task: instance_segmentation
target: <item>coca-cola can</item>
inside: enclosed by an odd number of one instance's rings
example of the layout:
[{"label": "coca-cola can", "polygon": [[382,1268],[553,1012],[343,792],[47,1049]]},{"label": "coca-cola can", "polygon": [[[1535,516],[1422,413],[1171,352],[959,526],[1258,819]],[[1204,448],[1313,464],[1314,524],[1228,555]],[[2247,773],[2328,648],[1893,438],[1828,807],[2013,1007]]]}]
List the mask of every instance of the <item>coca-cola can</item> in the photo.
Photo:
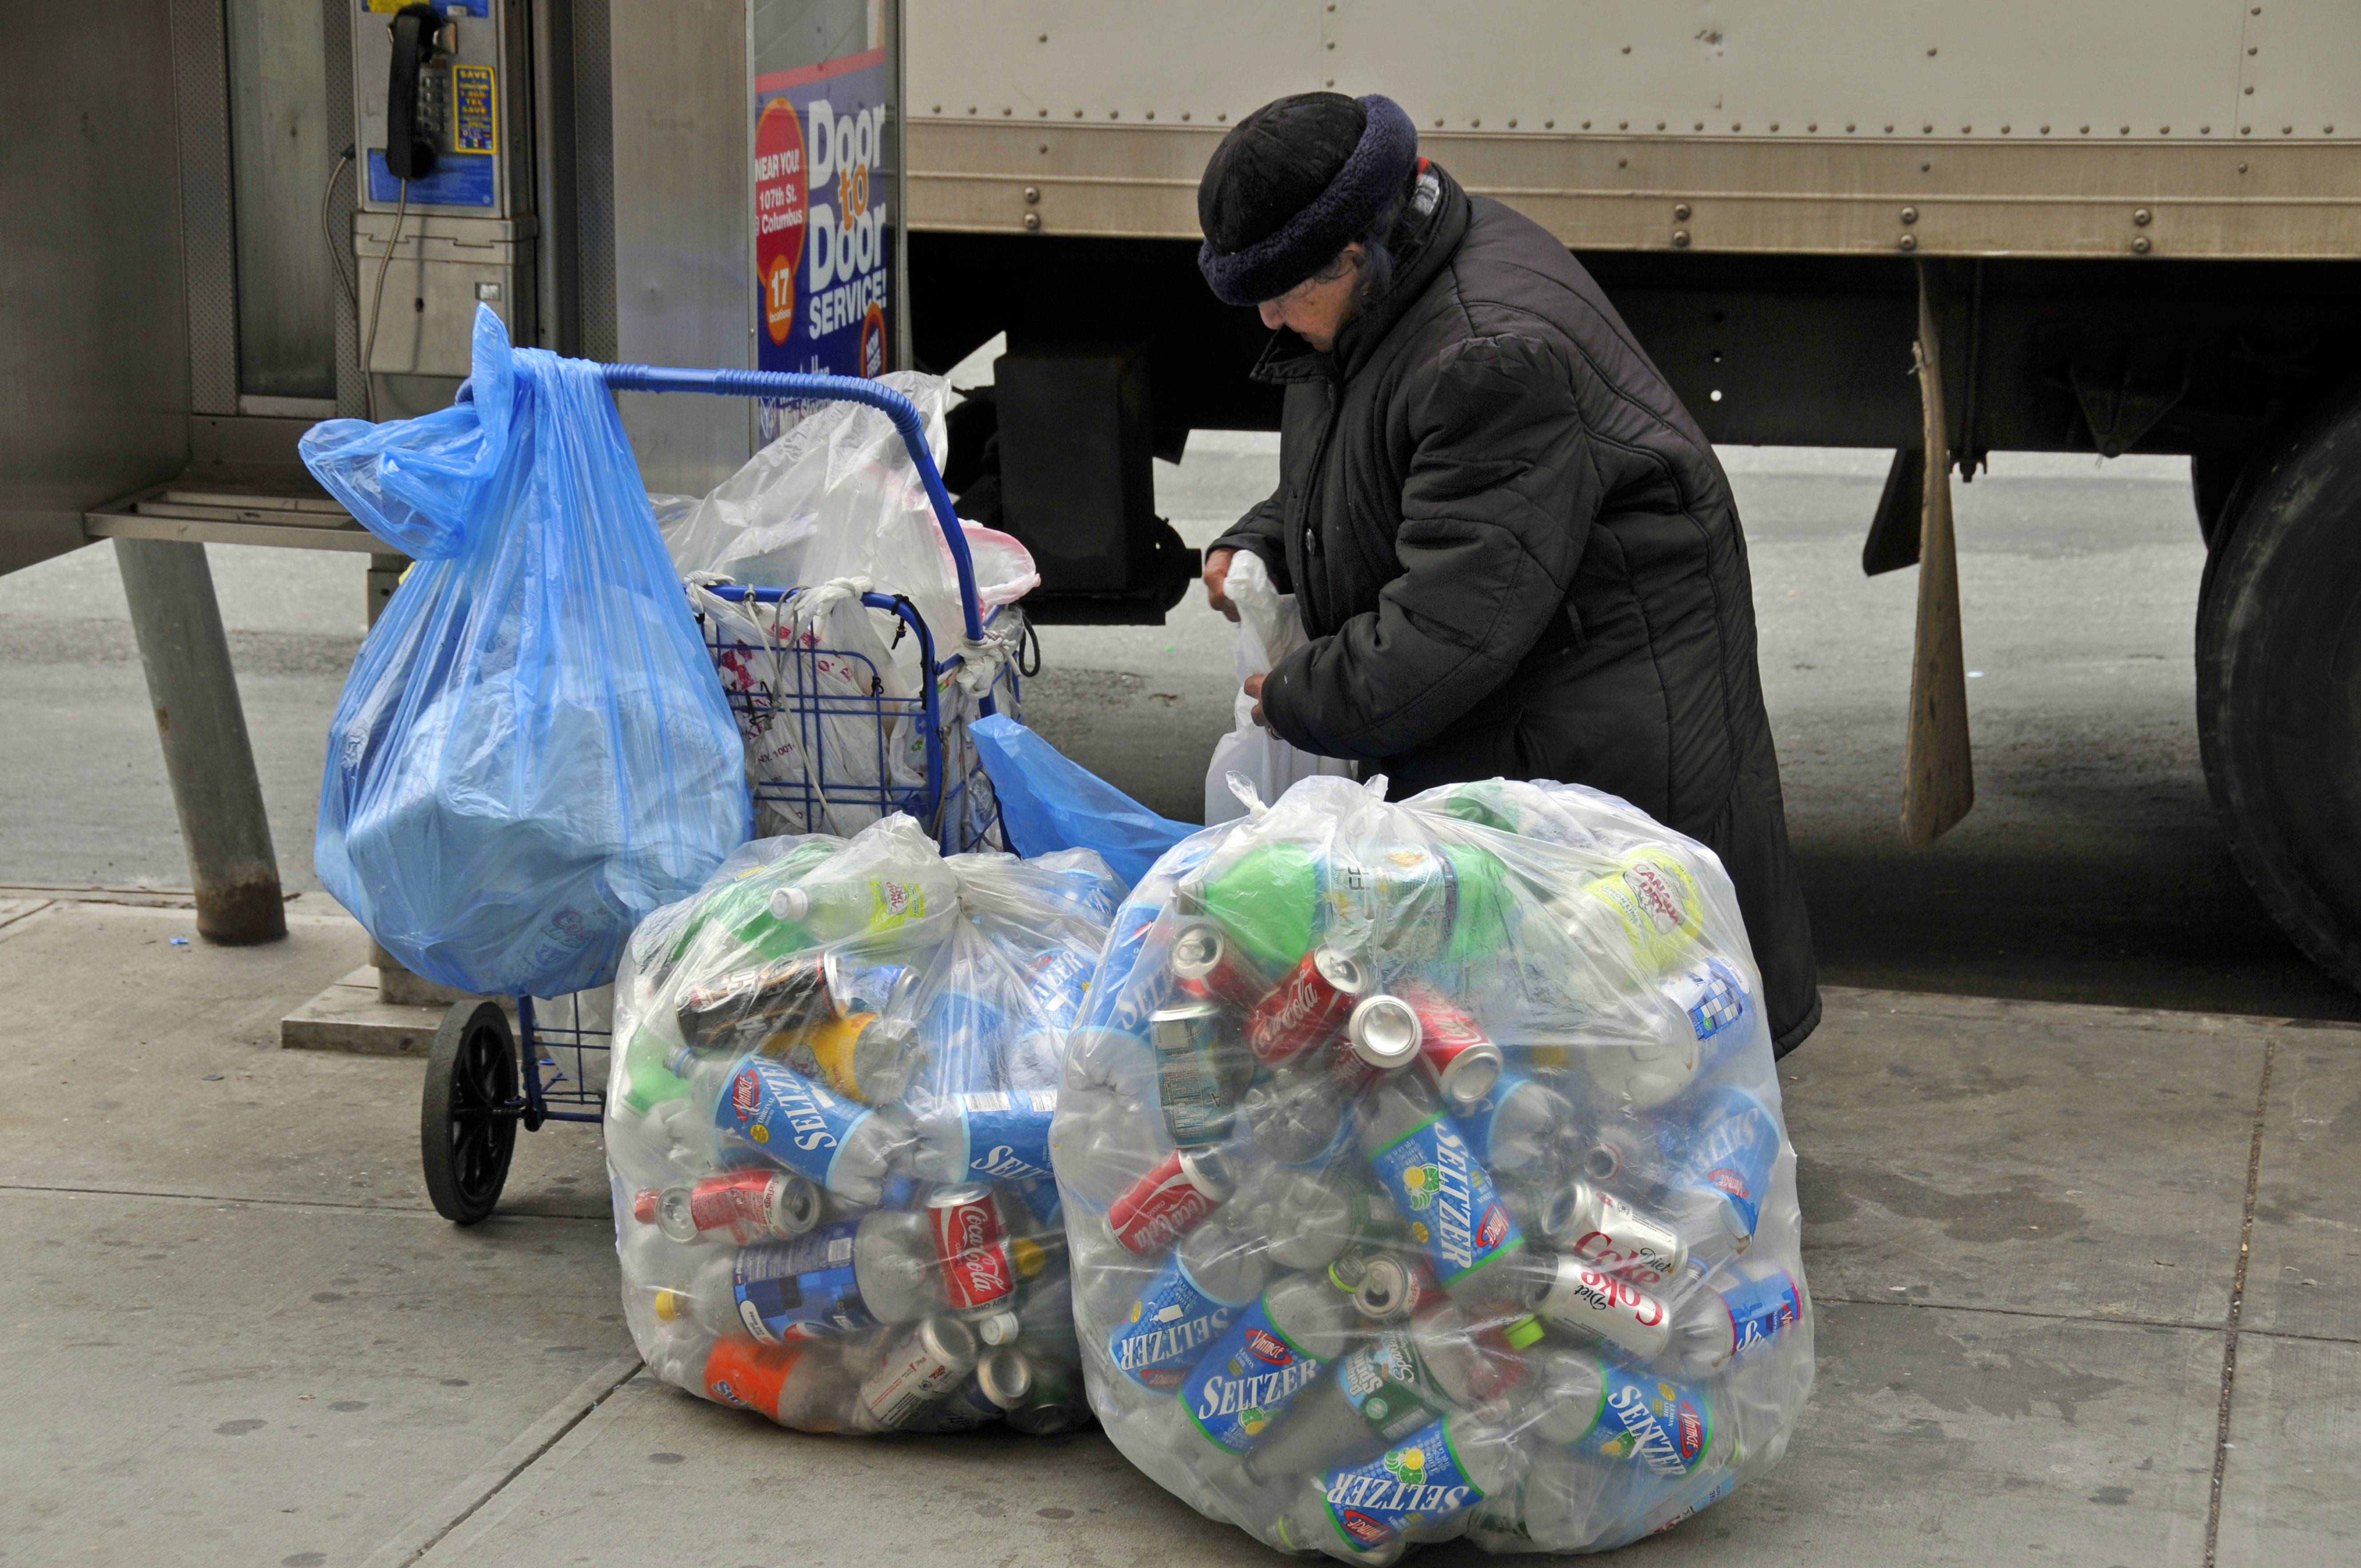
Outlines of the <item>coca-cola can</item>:
[{"label": "coca-cola can", "polygon": [[1257,1003],[1247,1016],[1246,1030],[1248,1047],[1261,1063],[1275,1065],[1339,1034],[1356,1003],[1368,992],[1372,979],[1366,965],[1353,956],[1334,948],[1317,948],[1308,953],[1284,979]]},{"label": "coca-cola can", "polygon": [[1355,1310],[1367,1321],[1382,1323],[1399,1321],[1409,1318],[1422,1301],[1436,1294],[1431,1277],[1422,1282],[1422,1269],[1393,1253],[1380,1253],[1366,1257],[1351,1298]]},{"label": "coca-cola can", "polygon": [[1211,999],[1194,998],[1158,1010],[1149,1019],[1149,1038],[1157,1058],[1159,1105],[1172,1142],[1182,1146],[1218,1143],[1228,1136],[1235,1119],[1238,1099],[1252,1077],[1253,1062],[1233,1040],[1224,1008]]},{"label": "coca-cola can", "polygon": [[1670,1313],[1664,1302],[1638,1285],[1596,1268],[1568,1253],[1556,1256],[1537,1311],[1551,1321],[1611,1343],[1641,1361],[1652,1360],[1665,1349],[1670,1336]]},{"label": "coca-cola can", "polygon": [[1230,1197],[1235,1186],[1226,1158],[1216,1149],[1178,1149],[1110,1205],[1107,1221],[1116,1240],[1135,1255],[1148,1255],[1165,1249],[1202,1222]]},{"label": "coca-cola can", "polygon": [[951,1310],[961,1316],[994,1316],[1005,1310],[1015,1292],[1014,1268],[1005,1243],[1005,1227],[992,1188],[979,1182],[939,1189],[925,1201],[937,1258],[943,1272],[945,1294]]},{"label": "coca-cola can", "polygon": [[1538,1228],[1543,1237],[1591,1267],[1645,1287],[1660,1286],[1676,1278],[1689,1259],[1689,1248],[1674,1228],[1592,1184],[1577,1179],[1554,1193],[1544,1205]]},{"label": "coca-cola can", "polygon": [[1180,988],[1190,996],[1219,1002],[1241,1013],[1251,1010],[1270,989],[1266,976],[1246,959],[1218,923],[1209,919],[1191,919],[1178,927],[1167,959],[1168,968]]},{"label": "coca-cola can", "polygon": [[1345,1032],[1331,1043],[1328,1052],[1331,1073],[1346,1094],[1357,1094],[1383,1074],[1404,1068],[1420,1056],[1421,1023],[1411,1005],[1398,996],[1380,993],[1363,997],[1349,1012]]},{"label": "coca-cola can", "polygon": [[966,1324],[955,1318],[937,1316],[921,1321],[890,1352],[861,1387],[860,1398],[865,1410],[885,1429],[901,1428],[926,1406],[950,1393],[976,1364],[977,1348],[974,1335]]},{"label": "coca-cola can", "polygon": [[634,1196],[634,1217],[656,1225],[670,1240],[689,1245],[717,1233],[726,1234],[736,1245],[746,1246],[765,1239],[784,1239],[806,1234],[818,1223],[823,1206],[819,1189],[806,1178],[792,1172],[744,1169],[708,1176],[690,1185],[643,1190]]},{"label": "coca-cola can", "polygon": [[1412,981],[1399,987],[1399,995],[1414,1009],[1420,1027],[1419,1053],[1446,1100],[1458,1111],[1471,1111],[1488,1096],[1498,1080],[1505,1060],[1501,1047],[1487,1035],[1473,1016],[1459,1007],[1441,989],[1428,982]]}]

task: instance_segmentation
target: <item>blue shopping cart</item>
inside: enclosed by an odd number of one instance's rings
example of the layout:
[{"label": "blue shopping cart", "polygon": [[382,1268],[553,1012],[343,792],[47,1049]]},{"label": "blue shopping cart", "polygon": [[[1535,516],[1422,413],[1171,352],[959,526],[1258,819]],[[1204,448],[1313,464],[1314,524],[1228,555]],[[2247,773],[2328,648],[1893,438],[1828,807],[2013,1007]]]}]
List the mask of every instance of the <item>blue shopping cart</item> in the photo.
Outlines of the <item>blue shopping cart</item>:
[{"label": "blue shopping cart", "polygon": [[[894,641],[915,637],[923,677],[906,696],[869,652],[820,646],[812,636],[781,631],[804,587],[717,585],[704,590],[741,612],[728,619],[701,613],[701,630],[743,735],[791,747],[798,760],[792,776],[755,781],[757,814],[808,825],[816,832],[850,813],[869,820],[898,810],[925,824],[946,853],[1010,846],[975,751],[954,735],[945,711],[946,695],[964,664],[963,652],[942,652],[937,633],[906,598],[864,592],[862,603],[895,618]],[[527,996],[503,1001],[467,998],[450,1008],[429,1050],[421,1123],[422,1165],[434,1208],[453,1223],[472,1225],[492,1213],[509,1171],[519,1124],[533,1132],[549,1121],[598,1122],[603,1118],[612,1027],[594,1004],[578,996],[539,1003]],[[919,411],[901,394],[870,380],[846,377],[613,365],[601,367],[610,389],[755,397],[782,401],[851,401],[878,410],[893,421],[914,461],[953,561],[961,597],[963,648],[982,644],[1001,613],[981,606],[970,548],[928,445]],[[1021,694],[1017,660],[1007,661],[978,699],[981,711],[1016,713]]]}]

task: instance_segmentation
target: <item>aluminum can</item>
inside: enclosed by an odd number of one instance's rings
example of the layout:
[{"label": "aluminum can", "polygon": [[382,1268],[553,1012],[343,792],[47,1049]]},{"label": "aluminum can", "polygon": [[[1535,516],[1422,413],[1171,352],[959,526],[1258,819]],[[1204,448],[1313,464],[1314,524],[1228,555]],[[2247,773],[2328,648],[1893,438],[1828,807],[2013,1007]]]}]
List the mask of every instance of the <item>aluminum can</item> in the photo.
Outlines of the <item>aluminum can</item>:
[{"label": "aluminum can", "polygon": [[1351,1293],[1354,1308],[1364,1319],[1379,1324],[1406,1321],[1422,1301],[1441,1294],[1425,1269],[1390,1253],[1380,1253],[1365,1258],[1358,1271],[1360,1276]]},{"label": "aluminum can", "polygon": [[1148,1255],[1165,1249],[1202,1222],[1232,1195],[1235,1183],[1226,1159],[1217,1149],[1177,1150],[1112,1203],[1107,1212],[1110,1227],[1117,1241],[1135,1255]]},{"label": "aluminum can", "polygon": [[634,1215],[657,1226],[670,1240],[689,1245],[716,1233],[724,1233],[732,1243],[742,1247],[765,1239],[791,1238],[812,1230],[822,1215],[820,1190],[807,1179],[796,1173],[744,1168],[707,1177],[691,1185],[643,1190],[634,1197]]},{"label": "aluminum can", "polygon": [[1444,1097],[1458,1112],[1472,1110],[1488,1095],[1503,1069],[1504,1053],[1470,1014],[1459,1007],[1439,988],[1426,981],[1411,981],[1398,988],[1400,995],[1415,1012],[1420,1030],[1419,1052]]},{"label": "aluminum can", "polygon": [[1689,1259],[1689,1247],[1670,1226],[1587,1181],[1576,1180],[1556,1191],[1543,1206],[1541,1228],[1545,1238],[1590,1267],[1645,1287],[1662,1286],[1676,1278]]},{"label": "aluminum can", "polygon": [[1328,1071],[1343,1094],[1356,1095],[1386,1073],[1401,1069],[1419,1058],[1420,1025],[1416,1012],[1400,997],[1380,993],[1363,997],[1349,1012],[1345,1030],[1331,1041],[1325,1051]]},{"label": "aluminum can", "polygon": [[1355,1005],[1369,990],[1372,981],[1367,966],[1348,953],[1324,947],[1309,951],[1290,973],[1256,1004],[1246,1019],[1246,1042],[1256,1059],[1274,1066],[1335,1036],[1343,1029]]},{"label": "aluminum can", "polygon": [[952,1391],[976,1363],[976,1339],[966,1324],[954,1318],[938,1316],[921,1321],[894,1347],[861,1387],[860,1398],[864,1409],[886,1429],[904,1426],[925,1406]]},{"label": "aluminum can", "polygon": [[1091,1419],[1091,1411],[1076,1370],[1049,1361],[1032,1365],[1033,1380],[1027,1398],[1017,1408],[1007,1412],[1006,1422],[1014,1430],[1034,1436],[1052,1435],[1082,1426]]},{"label": "aluminum can", "polygon": [[1232,1042],[1223,1008],[1214,1001],[1194,998],[1158,1011],[1149,1019],[1149,1038],[1157,1058],[1159,1104],[1172,1142],[1183,1147],[1218,1143],[1227,1138],[1236,1117],[1238,1099],[1252,1076],[1252,1061]]},{"label": "aluminum can", "polygon": [[986,1352],[978,1364],[977,1379],[986,1398],[1002,1411],[1017,1409],[1025,1403],[1035,1381],[1029,1358],[1015,1345],[1002,1345]]},{"label": "aluminum can", "polygon": [[[925,1202],[938,1262],[943,1271],[945,1295],[952,1312],[963,1318],[992,1319],[1011,1313],[1015,1289],[1014,1267],[1007,1249],[1002,1218],[992,1188],[978,1182],[938,1190]],[[998,1343],[987,1329],[987,1339]]]},{"label": "aluminum can", "polygon": [[1267,980],[1240,952],[1217,922],[1201,918],[1189,920],[1177,929],[1167,960],[1169,970],[1182,991],[1191,995],[1219,1002],[1241,1013],[1251,1011],[1270,988]]},{"label": "aluminum can", "polygon": [[753,1049],[773,1034],[801,1032],[836,1015],[831,983],[832,954],[798,954],[730,974],[715,983],[689,987],[679,996],[675,1011],[683,1041],[693,1048],[716,1051]]},{"label": "aluminum can", "polygon": [[1641,1361],[1652,1360],[1664,1351],[1670,1337],[1670,1312],[1663,1301],[1631,1282],[1598,1270],[1566,1253],[1556,1257],[1537,1311],[1549,1321],[1605,1341]]}]

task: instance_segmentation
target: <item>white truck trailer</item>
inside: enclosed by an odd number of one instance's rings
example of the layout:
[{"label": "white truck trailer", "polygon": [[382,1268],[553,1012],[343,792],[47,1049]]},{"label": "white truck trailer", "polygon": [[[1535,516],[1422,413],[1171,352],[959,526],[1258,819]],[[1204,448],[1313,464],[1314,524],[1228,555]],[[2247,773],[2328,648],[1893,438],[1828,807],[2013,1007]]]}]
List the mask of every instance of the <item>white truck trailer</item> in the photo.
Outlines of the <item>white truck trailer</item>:
[{"label": "white truck trailer", "polygon": [[[961,413],[951,468],[965,504],[1026,536],[1045,568],[1038,619],[1157,620],[1184,587],[1192,562],[1153,514],[1150,455],[1178,455],[1190,429],[1272,426],[1277,397],[1244,375],[1264,334],[1250,313],[1219,307],[1195,274],[1194,186],[1211,149],[1244,113],[1288,91],[1386,92],[1415,115],[1427,154],[1549,227],[1593,270],[1710,436],[1722,442],[1867,445],[1896,454],[1883,502],[1863,522],[1865,570],[1923,564],[1905,826],[1922,839],[1953,821],[1970,800],[1947,487],[1996,449],[2188,453],[2210,557],[2201,608],[2197,701],[2206,766],[2230,840],[2265,904],[2310,954],[2355,984],[2361,977],[2361,35],[2355,0],[1480,0],[1445,7],[1378,0],[98,0],[54,13],[0,64],[11,124],[0,242],[0,572],[103,536],[371,548],[291,464],[293,436],[316,417],[431,405],[465,372],[467,316],[489,303],[522,340],[594,356],[697,365],[773,363],[830,334],[859,356],[944,368],[1005,331],[994,398]],[[746,456],[762,426],[708,400],[624,400],[647,477],[659,489],[700,488]],[[388,184],[413,139],[446,159],[437,184]]]}]

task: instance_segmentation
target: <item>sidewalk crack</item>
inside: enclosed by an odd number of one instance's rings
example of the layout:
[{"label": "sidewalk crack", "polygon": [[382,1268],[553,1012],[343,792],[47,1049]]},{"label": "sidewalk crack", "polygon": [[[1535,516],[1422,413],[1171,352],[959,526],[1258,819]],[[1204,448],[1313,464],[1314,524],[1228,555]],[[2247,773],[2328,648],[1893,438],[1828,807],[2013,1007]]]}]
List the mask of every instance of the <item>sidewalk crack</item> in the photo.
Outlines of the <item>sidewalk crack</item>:
[{"label": "sidewalk crack", "polygon": [[2224,1485],[2229,1455],[2236,1363],[2270,1088],[2275,1065],[2276,1041],[2267,1036],[2250,1146],[2239,1245],[2224,1331],[2224,1346],[2216,1434],[2205,1536],[2204,1568],[2216,1568]]}]

